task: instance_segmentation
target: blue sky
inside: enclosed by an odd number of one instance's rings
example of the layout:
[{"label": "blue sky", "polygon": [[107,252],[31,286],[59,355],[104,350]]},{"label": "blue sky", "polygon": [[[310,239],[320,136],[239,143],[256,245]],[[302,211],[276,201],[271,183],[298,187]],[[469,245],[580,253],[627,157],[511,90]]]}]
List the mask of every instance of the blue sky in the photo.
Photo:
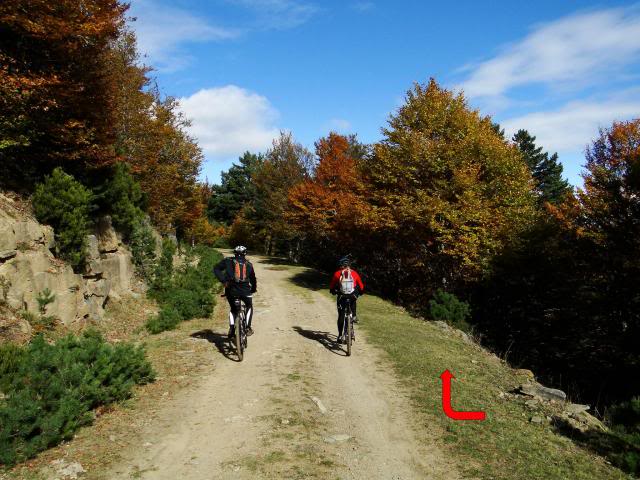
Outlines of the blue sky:
[{"label": "blue sky", "polygon": [[194,121],[190,133],[197,138],[207,158],[201,176],[217,183],[219,176],[244,151],[264,151],[280,130],[291,130],[298,141],[312,149],[314,141],[332,130],[344,133],[357,133],[362,142],[376,142],[390,113],[399,106],[413,82],[426,82],[431,76],[447,88],[465,91],[471,105],[500,122],[510,135],[519,128],[527,128],[547,151],[558,152],[570,182],[579,185],[585,145],[610,122],[640,117],[640,4],[631,2],[549,1],[436,2],[422,1],[200,0],[133,0],[130,12],[146,62],[154,66],[162,92],[180,98],[184,113]]}]

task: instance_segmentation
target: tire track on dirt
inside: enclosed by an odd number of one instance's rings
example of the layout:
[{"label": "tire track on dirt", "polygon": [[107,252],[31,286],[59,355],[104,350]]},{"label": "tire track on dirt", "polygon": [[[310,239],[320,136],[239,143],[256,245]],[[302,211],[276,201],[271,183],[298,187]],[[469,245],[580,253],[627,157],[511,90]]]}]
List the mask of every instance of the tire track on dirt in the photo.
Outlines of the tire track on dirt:
[{"label": "tire track on dirt", "polygon": [[[239,363],[227,358],[212,345],[212,355],[220,356],[216,369],[191,388],[180,393],[159,408],[158,418],[143,430],[139,446],[123,454],[124,460],[109,472],[108,478],[174,479],[334,478],[345,479],[385,479],[458,478],[439,449],[417,441],[411,406],[378,353],[358,334],[353,357],[348,358],[335,345],[335,304],[320,292],[302,288],[292,283],[292,277],[304,269],[270,264],[266,258],[254,259],[260,289],[254,300],[256,334],[251,337],[244,361]],[[217,325],[217,334],[226,333],[226,326]],[[318,399],[324,411],[314,401]]]}]

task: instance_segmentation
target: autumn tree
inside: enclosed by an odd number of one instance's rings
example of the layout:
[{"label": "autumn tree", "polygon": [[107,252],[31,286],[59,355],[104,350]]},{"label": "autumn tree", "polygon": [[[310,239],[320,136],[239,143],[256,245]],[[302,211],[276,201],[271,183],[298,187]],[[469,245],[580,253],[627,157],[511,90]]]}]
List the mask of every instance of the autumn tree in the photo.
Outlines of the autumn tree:
[{"label": "autumn tree", "polygon": [[307,258],[317,263],[331,261],[325,257],[334,257],[340,253],[352,250],[357,238],[361,235],[362,229],[359,223],[366,208],[364,197],[365,188],[355,159],[352,155],[363,150],[357,148],[355,137],[350,138],[331,132],[328,137],[322,138],[315,144],[316,150],[317,164],[312,177],[294,186],[289,193],[289,206],[286,213],[286,218],[294,227],[305,244]]},{"label": "autumn tree", "polygon": [[[640,118],[626,122],[615,122],[611,128],[601,130],[600,135],[587,150],[583,189],[578,190],[580,213],[575,222],[576,234],[587,239],[595,245],[590,258],[594,280],[603,285],[599,289],[601,312],[606,321],[609,332],[615,338],[616,348],[621,362],[633,369],[633,378],[640,378],[640,347],[637,341],[640,335]],[[634,385],[636,395],[640,394],[640,381]]]},{"label": "autumn tree", "polygon": [[260,240],[266,253],[273,253],[279,250],[288,250],[295,240],[295,231],[285,219],[284,215],[288,205],[288,197],[290,189],[307,178],[314,167],[313,156],[307,149],[295,141],[291,133],[287,132],[281,132],[280,136],[273,141],[273,146],[266,154],[264,160],[252,175],[256,191],[254,200],[251,205],[247,206],[241,217],[249,221],[254,235]]},{"label": "autumn tree", "polygon": [[640,187],[640,120],[616,123],[601,132],[587,150],[583,189],[579,189],[576,196],[569,196],[562,204],[549,206],[550,215],[543,216],[523,237],[519,244],[496,259],[491,277],[478,291],[474,303],[476,324],[493,348],[502,352],[509,351],[512,360],[533,369],[548,383],[570,391],[573,395],[602,408],[613,401],[627,399],[640,393],[640,352],[637,339],[640,334]]},{"label": "autumn tree", "polygon": [[531,220],[534,211],[530,175],[519,152],[496,132],[490,119],[469,108],[463,94],[454,95],[432,80],[426,85],[417,84],[407,94],[405,104],[390,118],[388,127],[383,130],[384,138],[375,148],[366,170],[372,208],[368,219],[373,237],[380,238],[377,272],[375,276],[390,282],[403,278],[396,288],[409,301],[413,298],[424,298],[444,282],[446,288],[460,287],[477,280],[488,272],[492,258],[513,241]]},{"label": "autumn tree", "polygon": [[557,152],[550,156],[547,152],[543,152],[543,148],[535,144],[536,137],[531,135],[528,131],[521,129],[513,135],[513,141],[521,152],[530,170],[535,182],[535,188],[540,204],[547,202],[554,204],[562,202],[571,191],[570,187],[567,180],[562,178],[563,168],[559,162]]},{"label": "autumn tree", "polygon": [[89,0],[82,2],[63,0],[52,2],[40,0],[7,0],[0,3],[0,133],[0,176],[2,183],[14,187],[33,189],[34,180],[40,179],[59,165],[79,179],[86,179],[88,171],[109,163],[114,159],[113,105],[116,87],[104,70],[104,60],[111,42],[116,39],[125,21],[124,16],[127,7],[116,0]]},{"label": "autumn tree", "polygon": [[110,75],[119,86],[118,94],[114,102],[115,116],[114,126],[115,134],[114,148],[121,159],[130,165],[132,173],[139,182],[147,197],[148,214],[162,232],[177,230],[184,232],[190,228],[196,220],[203,216],[205,209],[197,182],[203,156],[200,148],[186,131],[191,122],[183,116],[176,98],[162,96],[157,87],[149,77],[151,69],[141,64],[134,33],[125,30],[113,44],[106,61]]}]

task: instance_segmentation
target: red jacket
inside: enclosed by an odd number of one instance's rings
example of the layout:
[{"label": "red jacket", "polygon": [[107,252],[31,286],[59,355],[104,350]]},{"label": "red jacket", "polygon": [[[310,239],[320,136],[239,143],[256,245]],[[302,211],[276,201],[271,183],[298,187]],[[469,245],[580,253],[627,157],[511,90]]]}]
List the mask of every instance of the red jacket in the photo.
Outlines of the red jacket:
[{"label": "red jacket", "polygon": [[[340,280],[341,274],[344,269],[338,269],[334,274],[330,282],[329,289],[332,290],[337,287]],[[356,286],[360,288],[360,292],[364,292],[364,286],[360,276],[355,270],[351,269],[351,274]]]}]

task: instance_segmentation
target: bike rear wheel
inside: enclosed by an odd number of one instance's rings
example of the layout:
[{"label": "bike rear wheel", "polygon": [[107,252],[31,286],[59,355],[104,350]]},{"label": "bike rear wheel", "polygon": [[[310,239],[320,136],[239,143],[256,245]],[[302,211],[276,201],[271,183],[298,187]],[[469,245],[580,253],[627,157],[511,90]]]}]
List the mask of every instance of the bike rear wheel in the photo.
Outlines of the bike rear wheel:
[{"label": "bike rear wheel", "polygon": [[236,351],[240,362],[243,360],[244,348],[243,336],[245,336],[243,329],[243,319],[241,315],[238,315],[238,318],[236,319],[235,334],[235,342]]},{"label": "bike rear wheel", "polygon": [[243,322],[242,336],[243,350],[246,350],[248,346],[248,328],[246,324],[246,318],[243,316],[242,320]]}]

